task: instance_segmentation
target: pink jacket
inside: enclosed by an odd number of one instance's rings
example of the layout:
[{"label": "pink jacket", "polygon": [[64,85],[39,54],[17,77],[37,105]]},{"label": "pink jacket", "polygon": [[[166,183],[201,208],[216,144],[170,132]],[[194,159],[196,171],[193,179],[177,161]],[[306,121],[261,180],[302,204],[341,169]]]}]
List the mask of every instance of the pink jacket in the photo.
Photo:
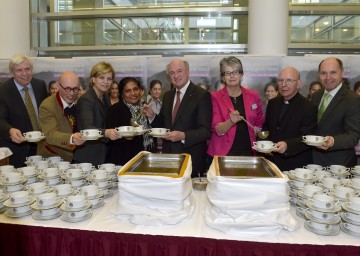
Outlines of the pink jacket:
[{"label": "pink jacket", "polygon": [[[232,126],[227,133],[221,136],[217,134],[215,127],[218,123],[223,122],[229,119],[230,117],[229,109],[234,109],[232,102],[226,88],[211,93],[213,110],[212,129],[212,133],[207,152],[210,156],[216,156],[214,155],[224,156],[228,154],[234,141],[236,130],[236,125]],[[246,116],[247,121],[251,123],[254,126],[261,128],[263,124],[264,120],[264,116],[262,110],[262,103],[259,96],[257,92],[249,89],[247,89],[241,86],[242,93],[243,97]],[[256,141],[256,137],[252,128],[248,127],[249,136],[252,146],[254,141]]]}]

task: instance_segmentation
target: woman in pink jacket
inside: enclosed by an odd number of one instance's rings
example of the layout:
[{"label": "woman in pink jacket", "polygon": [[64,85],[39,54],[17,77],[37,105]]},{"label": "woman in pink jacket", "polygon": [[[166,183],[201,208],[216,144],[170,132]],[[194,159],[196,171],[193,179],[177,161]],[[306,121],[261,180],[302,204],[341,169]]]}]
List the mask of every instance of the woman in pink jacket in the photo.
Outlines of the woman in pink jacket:
[{"label": "woman in pink jacket", "polygon": [[241,61],[235,57],[230,57],[220,60],[220,67],[221,77],[225,84],[223,89],[211,93],[213,110],[212,129],[212,135],[209,143],[207,152],[210,157],[217,155],[222,156],[230,155],[235,156],[252,156],[256,154],[252,149],[253,143],[256,139],[255,131],[243,121],[243,118],[259,130],[263,123],[264,119],[262,108],[262,104],[258,92],[244,88],[241,84],[241,80],[243,76],[243,67]]}]

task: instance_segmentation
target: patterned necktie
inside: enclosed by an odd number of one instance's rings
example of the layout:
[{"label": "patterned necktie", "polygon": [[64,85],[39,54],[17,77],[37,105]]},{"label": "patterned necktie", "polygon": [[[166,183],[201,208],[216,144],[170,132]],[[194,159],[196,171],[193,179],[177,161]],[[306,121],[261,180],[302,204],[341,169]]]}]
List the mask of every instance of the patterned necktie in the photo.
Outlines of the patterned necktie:
[{"label": "patterned necktie", "polygon": [[323,96],[323,99],[320,106],[319,105],[317,120],[318,118],[318,122],[319,122],[329,103],[330,97],[331,95],[327,92],[325,92]]},{"label": "patterned necktie", "polygon": [[178,110],[180,105],[180,93],[182,92],[178,91],[177,92],[176,101],[172,114],[172,123],[173,123]]},{"label": "patterned necktie", "polygon": [[25,87],[21,90],[23,90],[25,94],[25,105],[29,116],[31,121],[32,127],[34,131],[40,131],[40,129],[36,114],[31,98],[29,94],[28,89],[29,88]]}]

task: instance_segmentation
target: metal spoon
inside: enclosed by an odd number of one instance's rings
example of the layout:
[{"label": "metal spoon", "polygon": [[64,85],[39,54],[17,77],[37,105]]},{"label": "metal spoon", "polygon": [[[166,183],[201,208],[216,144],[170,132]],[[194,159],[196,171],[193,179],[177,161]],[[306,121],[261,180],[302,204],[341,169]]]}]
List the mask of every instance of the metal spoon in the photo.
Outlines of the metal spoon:
[{"label": "metal spoon", "polygon": [[[131,125],[135,127],[139,127],[140,125],[137,121],[140,119],[144,111],[143,110],[142,108],[140,111],[135,118],[136,119],[131,119],[130,122]],[[152,98],[150,98],[148,102],[146,104],[148,105],[152,100]]]},{"label": "metal spoon", "polygon": [[254,131],[255,135],[259,137],[261,139],[266,139],[269,135],[269,131],[261,131],[257,132],[255,127],[249,123],[246,119],[242,117],[242,120],[246,122],[248,126],[249,125]]}]

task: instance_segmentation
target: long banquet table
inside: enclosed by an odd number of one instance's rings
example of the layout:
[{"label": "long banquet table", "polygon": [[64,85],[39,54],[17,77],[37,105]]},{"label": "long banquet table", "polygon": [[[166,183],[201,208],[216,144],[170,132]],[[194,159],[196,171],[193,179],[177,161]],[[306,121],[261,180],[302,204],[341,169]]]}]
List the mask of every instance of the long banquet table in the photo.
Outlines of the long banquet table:
[{"label": "long banquet table", "polygon": [[46,221],[35,220],[30,216],[19,218],[10,218],[1,213],[0,218],[0,255],[132,255],[187,255],[191,256],[202,255],[220,256],[227,255],[339,255],[360,255],[360,238],[351,236],[342,232],[335,236],[322,236],[307,231],[303,226],[303,220],[299,217],[300,228],[292,232],[283,229],[278,235],[259,237],[238,237],[230,236],[209,227],[204,223],[203,211],[207,194],[203,191],[194,191],[194,196],[196,203],[196,208],[190,219],[180,224],[160,227],[141,226],[117,220],[110,211],[117,204],[118,198],[117,191],[111,198],[105,199],[106,203],[103,207],[94,210],[92,218],[83,222],[73,223],[64,222],[60,218]]}]

